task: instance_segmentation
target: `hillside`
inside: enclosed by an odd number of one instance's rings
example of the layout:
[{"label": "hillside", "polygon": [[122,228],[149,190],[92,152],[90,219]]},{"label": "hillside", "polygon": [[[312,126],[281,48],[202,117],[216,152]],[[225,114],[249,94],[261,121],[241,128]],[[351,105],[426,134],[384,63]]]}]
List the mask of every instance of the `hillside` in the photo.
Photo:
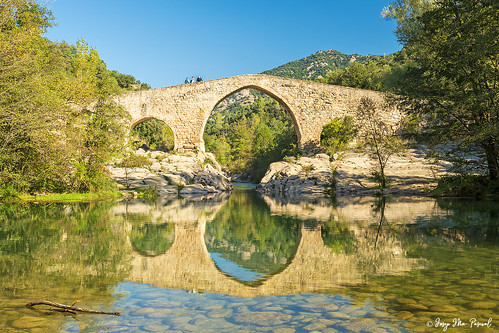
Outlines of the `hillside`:
[{"label": "hillside", "polygon": [[[362,56],[357,54],[347,55],[335,50],[328,50],[326,51],[320,51],[307,57],[293,61],[263,72],[262,74],[305,80],[314,80],[318,78],[325,77],[328,71],[347,68],[350,63],[356,61],[363,64],[367,63],[371,60],[379,60],[385,56],[373,55]],[[233,109],[252,104],[257,98],[262,97],[264,94],[258,91],[250,89],[245,89],[228,97],[216,106],[213,113],[224,111],[228,108]]]},{"label": "hillside", "polygon": [[362,63],[366,63],[370,60],[377,60],[383,57],[378,55],[370,55],[362,56],[357,54],[347,55],[335,50],[327,50],[325,51],[320,51],[307,57],[287,63],[275,68],[263,72],[262,74],[266,74],[283,77],[306,80],[314,80],[320,77],[325,77],[326,73],[333,70],[346,68],[351,62],[356,61]]}]

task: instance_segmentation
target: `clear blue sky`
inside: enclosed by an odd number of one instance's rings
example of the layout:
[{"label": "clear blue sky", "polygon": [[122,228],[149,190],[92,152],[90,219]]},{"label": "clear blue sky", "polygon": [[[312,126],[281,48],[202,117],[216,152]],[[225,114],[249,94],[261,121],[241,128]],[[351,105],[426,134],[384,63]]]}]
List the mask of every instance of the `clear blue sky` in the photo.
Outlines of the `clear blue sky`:
[{"label": "clear blue sky", "polygon": [[109,69],[132,75],[142,82],[148,83],[154,88],[182,84],[186,76],[200,76],[206,80],[245,74],[255,74],[310,55],[321,50],[334,49],[347,54],[389,54],[401,49],[393,33],[395,23],[382,18],[380,13],[392,0],[256,0],[250,1],[226,0],[50,0],[48,6],[54,13],[56,26],[49,29],[46,37],[53,41],[65,41],[74,45],[79,38],[85,39],[91,47],[95,47]]}]

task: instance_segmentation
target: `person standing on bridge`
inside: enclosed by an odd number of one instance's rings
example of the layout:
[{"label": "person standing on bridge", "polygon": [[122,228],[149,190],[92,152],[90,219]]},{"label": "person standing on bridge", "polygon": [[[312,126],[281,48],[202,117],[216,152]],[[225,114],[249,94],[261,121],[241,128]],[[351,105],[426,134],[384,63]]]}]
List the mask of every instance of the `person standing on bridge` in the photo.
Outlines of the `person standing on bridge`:
[{"label": "person standing on bridge", "polygon": [[203,81],[201,77],[199,75],[196,81],[197,82],[202,82]]}]

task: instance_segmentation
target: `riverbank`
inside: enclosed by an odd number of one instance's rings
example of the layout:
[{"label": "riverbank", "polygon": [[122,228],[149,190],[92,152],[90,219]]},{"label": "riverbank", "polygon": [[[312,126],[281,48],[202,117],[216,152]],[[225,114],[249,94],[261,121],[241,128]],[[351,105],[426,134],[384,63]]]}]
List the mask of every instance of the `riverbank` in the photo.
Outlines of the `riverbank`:
[{"label": "riverbank", "polygon": [[195,197],[204,196],[208,197],[232,191],[232,186],[228,178],[221,168],[215,158],[211,153],[198,152],[188,152],[181,154],[175,154],[158,151],[145,151],[139,148],[134,154],[144,157],[150,162],[142,167],[128,168],[120,166],[120,160],[107,168],[112,179],[119,184],[119,188],[122,192],[134,194],[137,190],[157,192],[158,197],[165,198],[175,198],[179,196],[186,197]]},{"label": "riverbank", "polygon": [[[232,192],[232,185],[213,155],[209,153],[195,153],[173,154],[155,151],[137,150],[137,154],[147,157],[150,163],[147,167],[131,168],[118,167],[119,161],[108,168],[111,177],[118,185],[118,191],[95,193],[43,194],[30,195],[18,194],[3,201],[44,202],[84,202],[117,198],[121,196],[130,197],[144,197],[170,199],[180,196],[190,198],[202,197],[208,199]],[[327,155],[321,154],[311,157],[294,158],[290,157],[270,165],[265,176],[256,187],[258,193],[275,197],[284,197],[305,200],[333,196],[337,198],[362,197],[372,197],[378,195],[379,189],[372,177],[374,162],[366,154],[350,151],[342,154],[335,161],[330,161]],[[396,197],[420,197],[429,196],[431,191],[436,187],[439,178],[446,175],[451,163],[442,162],[438,164],[430,163],[421,149],[408,149],[404,153],[391,158],[386,169],[388,188],[384,189],[383,194]]]},{"label": "riverbank", "polygon": [[0,201],[11,202],[78,202],[86,202],[106,200],[110,199],[114,199],[122,197],[122,193],[118,191],[111,191],[109,192],[78,193],[48,193],[29,195],[31,194],[20,194],[14,195],[9,198],[5,198],[5,200],[0,200]]},{"label": "riverbank", "polygon": [[[290,158],[271,164],[261,182],[257,187],[257,191],[262,194],[287,197],[297,197],[302,199],[319,198],[333,195],[337,198],[346,197],[371,197],[379,195],[380,189],[373,177],[376,162],[364,153],[352,151],[341,153],[334,161],[329,162],[329,157],[324,154],[318,154],[312,157]],[[388,163],[385,171],[388,182],[388,187],[382,191],[384,195],[395,196],[429,196],[431,191],[436,188],[439,177],[447,175],[450,162],[433,163],[426,158],[423,149],[408,149],[402,154],[392,156]]]},{"label": "riverbank", "polygon": [[[432,163],[429,159],[425,158],[425,152],[421,149],[407,149],[404,153],[392,156],[387,165],[385,172],[388,182],[388,187],[382,191],[384,195],[395,196],[429,196],[431,191],[436,188],[439,177],[448,175],[448,169],[452,166],[450,162],[441,161],[438,163]],[[372,176],[376,161],[374,161],[365,154],[352,151],[343,153],[337,160],[332,162],[332,167],[335,171],[335,193],[337,197],[352,197],[375,196],[379,192],[379,188]]]},{"label": "riverbank", "polygon": [[[294,197],[300,199],[308,199],[329,197],[333,195],[337,198],[346,197],[371,197],[379,195],[379,188],[372,175],[376,163],[366,154],[353,151],[348,151],[340,155],[337,159],[330,161],[328,156],[324,154],[301,158],[289,157],[271,164],[262,180],[255,188],[259,194],[280,197]],[[139,149],[136,154],[147,157],[150,162],[150,166],[138,168],[126,168],[118,167],[119,163],[109,167],[111,176],[119,185],[122,192],[129,196],[137,196],[140,191],[156,191],[159,198],[190,197],[208,197],[232,191],[232,185],[213,155],[209,153],[195,153],[173,154],[154,151],[147,152]],[[384,195],[395,196],[413,196],[422,197],[430,195],[430,191],[435,188],[440,177],[447,175],[450,162],[432,163],[426,158],[423,149],[408,149],[402,154],[392,156],[386,168],[388,187],[382,191]]]}]

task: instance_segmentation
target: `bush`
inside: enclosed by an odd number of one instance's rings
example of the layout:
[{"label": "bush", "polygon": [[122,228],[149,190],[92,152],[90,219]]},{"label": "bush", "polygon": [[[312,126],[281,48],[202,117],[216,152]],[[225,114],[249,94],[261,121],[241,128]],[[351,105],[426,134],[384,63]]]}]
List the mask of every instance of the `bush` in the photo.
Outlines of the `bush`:
[{"label": "bush", "polygon": [[355,127],[353,121],[353,117],[345,117],[341,118],[337,117],[332,119],[329,123],[324,126],[321,135],[321,145],[325,150],[326,154],[327,154],[331,157],[336,153],[340,151],[345,150],[350,142],[354,139],[358,131]]},{"label": "bush", "polygon": [[10,186],[5,186],[7,187],[0,188],[0,201],[5,201],[17,199],[19,198],[19,194],[14,188]]},{"label": "bush", "polygon": [[466,174],[459,174],[461,175],[449,176],[440,178],[436,189],[432,191],[432,194],[436,196],[463,197],[481,198],[492,195],[495,196],[499,195],[499,182],[490,180],[489,176],[484,175]]}]

